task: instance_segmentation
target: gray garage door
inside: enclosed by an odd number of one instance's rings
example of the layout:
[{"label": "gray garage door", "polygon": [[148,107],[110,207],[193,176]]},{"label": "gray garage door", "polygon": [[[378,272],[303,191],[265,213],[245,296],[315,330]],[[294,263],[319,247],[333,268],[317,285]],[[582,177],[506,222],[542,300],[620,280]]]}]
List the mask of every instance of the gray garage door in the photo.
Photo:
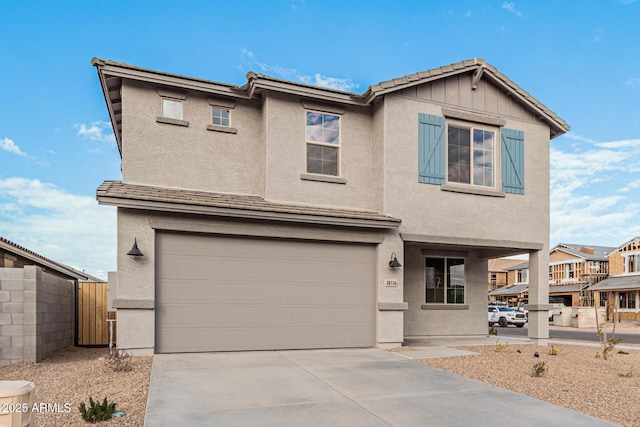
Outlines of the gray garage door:
[{"label": "gray garage door", "polygon": [[375,288],[374,247],[370,245],[260,239],[166,232],[157,234],[156,262],[156,353],[219,351],[356,347],[374,346]]}]

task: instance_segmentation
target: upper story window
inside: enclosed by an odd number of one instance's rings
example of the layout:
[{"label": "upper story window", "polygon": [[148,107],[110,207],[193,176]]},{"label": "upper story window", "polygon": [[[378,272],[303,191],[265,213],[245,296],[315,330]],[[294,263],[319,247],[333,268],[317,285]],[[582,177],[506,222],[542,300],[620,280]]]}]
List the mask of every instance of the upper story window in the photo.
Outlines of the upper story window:
[{"label": "upper story window", "polygon": [[640,254],[630,254],[625,257],[625,272],[628,273],[633,273],[640,272]]},{"label": "upper story window", "polygon": [[495,131],[470,127],[464,127],[456,124],[448,126],[447,139],[447,178],[448,182],[467,184],[488,187],[494,187],[495,161]]},{"label": "upper story window", "polygon": [[310,111],[306,111],[306,123],[307,173],[326,175],[339,176],[340,140],[340,116],[329,114]]},{"label": "upper story window", "polygon": [[504,193],[525,194],[524,135],[523,131],[504,128],[505,120],[473,113],[456,111],[442,108],[447,117],[418,113],[419,159],[419,182],[429,184],[441,185],[446,190],[504,197]]},{"label": "upper story window", "polygon": [[567,264],[567,278],[571,278],[570,279],[574,278],[575,272],[575,267],[573,263],[569,263],[571,264]]},{"label": "upper story window", "polygon": [[162,117],[173,119],[182,120],[183,118],[183,101],[181,100],[162,97]]},{"label": "upper story window", "polygon": [[230,111],[228,108],[216,107],[212,107],[212,124],[218,126],[230,127]]},{"label": "upper story window", "polygon": [[425,299],[426,303],[445,304],[464,304],[465,294],[465,280],[464,259],[450,258],[426,258],[425,266],[426,284],[426,295]]}]

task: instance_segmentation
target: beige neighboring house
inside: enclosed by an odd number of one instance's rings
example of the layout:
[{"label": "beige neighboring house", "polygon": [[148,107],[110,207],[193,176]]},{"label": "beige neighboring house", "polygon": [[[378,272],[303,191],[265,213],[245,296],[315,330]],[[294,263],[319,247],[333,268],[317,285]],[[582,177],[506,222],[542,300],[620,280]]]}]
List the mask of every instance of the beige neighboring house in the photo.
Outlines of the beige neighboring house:
[{"label": "beige neighboring house", "polygon": [[244,85],[236,85],[160,72],[95,57],[94,61],[122,160],[122,180],[104,182],[97,191],[98,203],[118,207],[117,288],[114,305],[118,313],[118,345],[137,354],[253,350],[358,347],[396,347],[407,337],[486,334],[488,259],[519,254],[530,254],[529,337],[543,343],[548,337],[549,140],[570,129],[560,117],[483,59],[472,59],[374,84],[361,94],[297,83],[250,72]]},{"label": "beige neighboring house", "polygon": [[640,236],[637,236],[611,251],[608,255],[610,276],[590,288],[595,294],[595,298],[599,306],[608,308],[608,315],[610,320],[614,309],[619,320],[640,320]]},{"label": "beige neighboring house", "polygon": [[488,290],[493,291],[514,283],[514,281],[509,279],[509,272],[508,268],[515,266],[522,263],[522,260],[516,259],[498,258],[488,260]]},{"label": "beige neighboring house", "polygon": [[[593,294],[590,287],[607,277],[609,270],[609,262],[607,255],[615,247],[560,243],[551,249],[549,255],[549,291],[550,301],[570,307],[593,306]],[[492,299],[513,302],[527,298],[529,267],[528,262],[507,267],[507,288],[490,292],[488,296]]]}]

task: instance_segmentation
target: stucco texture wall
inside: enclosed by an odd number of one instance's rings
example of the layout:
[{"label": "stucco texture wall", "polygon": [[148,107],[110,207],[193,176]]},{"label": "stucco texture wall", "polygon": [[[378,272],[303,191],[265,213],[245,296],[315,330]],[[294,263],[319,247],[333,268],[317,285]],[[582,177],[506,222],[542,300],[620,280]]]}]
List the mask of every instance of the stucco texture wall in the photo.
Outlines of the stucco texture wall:
[{"label": "stucco texture wall", "polygon": [[[507,194],[503,198],[443,191],[440,185],[423,184],[418,181],[418,114],[422,113],[443,116],[442,105],[435,104],[393,93],[385,99],[384,131],[385,139],[384,167],[385,171],[384,198],[384,213],[403,219],[400,232],[468,238],[546,243],[549,233],[549,128],[541,123],[506,117],[505,128],[525,131],[525,195]],[[501,191],[500,178],[500,169],[498,169],[496,191]]]},{"label": "stucco texture wall", "polygon": [[122,89],[123,115],[127,116],[123,129],[122,163],[123,181],[129,183],[162,186],[206,191],[256,195],[262,195],[264,175],[264,145],[262,139],[261,101],[249,101],[237,100],[231,112],[231,126],[237,126],[237,134],[207,130],[207,125],[212,123],[212,108],[206,96],[193,92],[184,92],[186,98],[183,102],[183,117],[190,125],[184,126],[157,122],[156,118],[161,115],[161,97],[155,86],[132,82],[124,80]]}]

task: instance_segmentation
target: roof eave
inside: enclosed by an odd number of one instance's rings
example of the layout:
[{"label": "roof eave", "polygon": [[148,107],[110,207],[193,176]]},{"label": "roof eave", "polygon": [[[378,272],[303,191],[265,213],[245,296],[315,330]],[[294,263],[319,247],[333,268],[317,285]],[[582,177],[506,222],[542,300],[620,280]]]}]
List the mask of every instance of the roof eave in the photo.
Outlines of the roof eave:
[{"label": "roof eave", "polygon": [[259,210],[225,207],[196,205],[176,202],[156,201],[117,197],[98,194],[97,198],[100,205],[115,206],[121,208],[150,210],[177,213],[183,213],[238,218],[279,221],[299,223],[329,225],[356,227],[380,229],[394,229],[400,226],[400,220],[394,218],[382,219],[372,219],[341,216],[315,215],[309,214],[281,212],[266,210]]}]

